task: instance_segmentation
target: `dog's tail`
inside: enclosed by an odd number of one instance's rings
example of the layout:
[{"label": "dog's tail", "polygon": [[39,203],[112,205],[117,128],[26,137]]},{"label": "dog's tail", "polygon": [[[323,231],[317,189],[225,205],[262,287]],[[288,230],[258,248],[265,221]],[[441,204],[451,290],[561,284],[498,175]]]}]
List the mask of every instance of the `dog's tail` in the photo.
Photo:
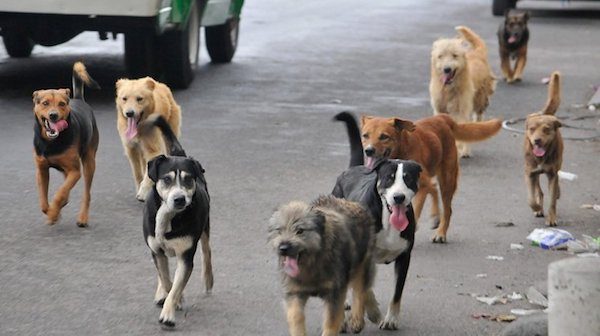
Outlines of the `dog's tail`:
[{"label": "dog's tail", "polygon": [[154,126],[158,127],[161,131],[168,145],[168,155],[175,156],[187,156],[175,134],[165,119],[161,115],[157,113],[153,113],[145,120],[138,125],[138,134],[142,135],[147,134],[152,130]]},{"label": "dog's tail", "polygon": [[464,39],[472,45],[475,50],[482,50],[486,52],[487,52],[487,48],[482,38],[469,28],[465,26],[456,26],[455,29]]},{"label": "dog's tail", "polygon": [[94,89],[100,89],[99,85],[88,73],[84,64],[78,61],[74,63],[73,68],[72,82],[73,88],[73,99],[79,99],[84,100],[84,85]]},{"label": "dog's tail", "polygon": [[357,120],[352,113],[345,111],[341,112],[334,116],[334,121],[341,121],[345,123],[347,128],[348,135],[350,144],[351,156],[349,165],[350,167],[362,165],[364,164],[364,159],[363,148],[361,140],[360,132]]},{"label": "dog's tail", "polygon": [[485,140],[493,136],[498,133],[502,126],[502,121],[499,119],[494,119],[486,121],[478,122],[457,123],[448,116],[446,120],[451,129],[456,140],[467,142],[476,142]]},{"label": "dog's tail", "polygon": [[542,114],[551,115],[555,115],[556,111],[557,111],[561,101],[560,92],[560,74],[558,71],[554,71],[551,75],[549,83],[548,92],[548,96],[546,104],[542,111]]}]

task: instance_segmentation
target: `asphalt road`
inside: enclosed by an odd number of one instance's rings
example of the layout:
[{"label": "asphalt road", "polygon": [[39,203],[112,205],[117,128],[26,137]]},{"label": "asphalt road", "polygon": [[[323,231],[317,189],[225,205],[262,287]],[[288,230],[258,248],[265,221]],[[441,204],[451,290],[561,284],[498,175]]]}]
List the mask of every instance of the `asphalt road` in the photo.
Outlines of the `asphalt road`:
[{"label": "asphalt road", "polygon": [[[490,1],[311,1],[249,0],[244,9],[238,53],[231,65],[210,66],[206,52],[192,88],[174,93],[183,110],[182,143],[188,153],[203,162],[212,198],[212,238],[215,287],[212,296],[204,296],[199,265],[186,288],[184,310],[177,314],[177,330],[172,335],[285,335],[287,331],[275,255],[266,244],[267,221],[276,206],[293,199],[308,200],[330,191],[338,174],[347,166],[349,155],[347,135],[342,125],[329,122],[334,114],[343,110],[416,119],[431,115],[428,92],[430,46],[436,38],[454,35],[453,26],[467,24],[486,39],[495,73],[500,73],[495,34],[500,19],[491,16]],[[159,310],[152,303],[157,276],[141,231],[142,204],[136,201],[131,173],[116,130],[113,82],[124,74],[121,40],[103,42],[90,32],[55,48],[36,47],[31,59],[13,60],[0,50],[0,187],[0,335],[163,335],[158,323]],[[420,225],[402,306],[400,331],[384,333],[369,323],[362,335],[491,335],[504,327],[503,323],[472,319],[472,313],[508,313],[511,308],[529,308],[524,301],[490,307],[458,293],[498,294],[524,291],[533,283],[546,278],[548,263],[570,255],[528,246],[525,236],[544,221],[534,218],[526,203],[520,135],[503,130],[497,137],[474,147],[474,158],[461,161],[461,177],[454,203],[454,214],[446,245],[431,244],[427,220]],[[38,206],[32,158],[32,91],[41,88],[69,86],[72,62],[83,58],[90,72],[103,86],[102,92],[86,91],[87,100],[95,109],[101,136],[89,229],[76,228],[75,221],[81,194],[81,183],[76,187],[58,225],[47,227]],[[548,13],[532,16],[529,58],[522,83],[510,86],[500,82],[486,117],[517,118],[542,108],[547,88],[539,81],[556,69],[564,75],[561,115],[588,115],[593,112],[570,107],[586,102],[592,86],[600,83],[598,44],[599,21]],[[577,181],[561,181],[562,195],[558,207],[560,227],[576,234],[600,235],[600,213],[579,208],[583,203],[600,203],[600,142],[567,141],[563,170],[578,174]],[[384,310],[394,288],[392,267],[379,267],[375,292]],[[322,304],[314,298],[307,307],[307,324],[310,335],[320,334]],[[579,124],[598,128],[598,112]],[[510,251],[510,243],[524,243],[525,250]],[[62,179],[52,172],[51,193]],[[487,255],[504,256],[504,261],[486,260]],[[514,222],[513,227],[496,227],[498,222]]]}]

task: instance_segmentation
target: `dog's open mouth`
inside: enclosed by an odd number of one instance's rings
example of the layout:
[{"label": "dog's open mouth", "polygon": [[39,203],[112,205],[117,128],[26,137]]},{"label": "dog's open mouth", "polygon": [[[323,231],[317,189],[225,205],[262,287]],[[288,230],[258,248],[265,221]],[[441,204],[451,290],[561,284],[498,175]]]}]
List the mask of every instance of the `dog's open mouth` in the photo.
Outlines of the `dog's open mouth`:
[{"label": "dog's open mouth", "polygon": [[389,221],[393,228],[401,232],[405,230],[408,227],[409,221],[406,215],[407,210],[406,206],[402,205],[403,204],[398,205],[394,205],[390,206],[388,203],[387,207],[389,212],[390,212],[390,216]]},{"label": "dog's open mouth", "polygon": [[544,147],[536,144],[536,145],[533,146],[533,154],[537,157],[542,157],[545,155],[546,151]]},{"label": "dog's open mouth", "polygon": [[42,118],[46,132],[47,137],[51,139],[54,139],[58,137],[61,131],[62,131],[68,127],[68,122],[65,120],[60,120],[56,122],[52,122],[45,118]]},{"label": "dog's open mouth", "polygon": [[444,85],[447,85],[452,84],[456,73],[456,69],[455,69],[451,71],[452,72],[442,74],[441,80]]},{"label": "dog's open mouth", "polygon": [[377,161],[380,159],[384,159],[388,158],[391,152],[391,149],[387,148],[384,152],[382,156],[380,157],[374,155],[365,157],[365,165],[369,170],[373,170]]},{"label": "dog's open mouth", "polygon": [[293,278],[295,278],[299,275],[300,271],[298,263],[299,263],[299,261],[300,255],[298,255],[294,257],[292,256],[283,256],[282,265],[283,271],[289,276]]},{"label": "dog's open mouth", "polygon": [[140,118],[133,117],[128,117],[127,120],[127,128],[125,132],[125,135],[128,141],[134,138],[138,133],[138,126],[137,128],[140,119],[141,119],[141,115],[140,113]]},{"label": "dog's open mouth", "polygon": [[517,36],[513,35],[510,35],[508,38],[507,42],[510,44],[517,42],[518,38],[517,40]]}]

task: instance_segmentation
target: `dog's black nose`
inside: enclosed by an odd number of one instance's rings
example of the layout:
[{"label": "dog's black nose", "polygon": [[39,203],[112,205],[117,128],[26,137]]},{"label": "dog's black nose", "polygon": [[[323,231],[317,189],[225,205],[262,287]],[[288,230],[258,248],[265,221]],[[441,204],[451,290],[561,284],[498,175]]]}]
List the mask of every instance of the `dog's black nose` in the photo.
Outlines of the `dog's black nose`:
[{"label": "dog's black nose", "polygon": [[174,199],[173,200],[174,205],[178,208],[184,207],[186,202],[185,198],[184,196],[180,196]]},{"label": "dog's black nose", "polygon": [[403,203],[406,198],[407,197],[403,194],[399,193],[394,195],[393,198],[396,204],[400,204]]},{"label": "dog's black nose", "polygon": [[364,151],[365,155],[369,157],[374,156],[375,152],[375,149],[372,147],[366,147]]},{"label": "dog's black nose", "polygon": [[541,139],[535,139],[534,142],[535,145],[540,145],[541,143]]},{"label": "dog's black nose", "polygon": [[282,255],[286,255],[289,250],[290,250],[291,246],[287,243],[283,243],[279,245],[279,253]]},{"label": "dog's black nose", "polygon": [[448,74],[453,70],[449,67],[445,67],[443,70],[445,74]]},{"label": "dog's black nose", "polygon": [[48,114],[50,120],[54,122],[58,120],[59,116],[58,112],[52,111],[54,112],[50,112],[49,115]]},{"label": "dog's black nose", "polygon": [[132,110],[130,110],[125,113],[125,114],[127,118],[131,118],[134,117],[135,112]]}]

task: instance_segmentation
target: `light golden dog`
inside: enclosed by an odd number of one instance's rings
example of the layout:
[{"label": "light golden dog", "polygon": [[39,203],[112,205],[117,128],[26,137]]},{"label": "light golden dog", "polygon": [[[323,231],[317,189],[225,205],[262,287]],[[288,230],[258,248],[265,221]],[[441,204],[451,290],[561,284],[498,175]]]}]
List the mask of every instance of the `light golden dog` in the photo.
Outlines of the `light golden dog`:
[{"label": "light golden dog", "polygon": [[138,135],[138,124],[154,113],[161,114],[176,135],[180,137],[181,109],[174,99],[171,90],[165,85],[149,77],[139,79],[134,80],[126,79],[119,79],[116,83],[117,126],[125,152],[129,160],[135,181],[137,190],[136,198],[141,201],[145,201],[147,193],[151,190],[153,183],[147,176],[147,162],[160,154],[167,154],[167,145],[159,130],[153,129]]},{"label": "light golden dog", "polygon": [[[461,37],[449,39],[440,39],[434,42],[431,54],[431,65],[430,94],[431,104],[435,114],[446,113],[452,116],[455,121],[460,123],[472,120],[481,122],[483,113],[489,104],[489,99],[495,89],[496,82],[495,77],[488,63],[488,52],[484,41],[470,29],[464,26],[459,26],[455,29],[460,33]],[[460,157],[467,157],[471,155],[470,145],[463,142],[457,142]],[[467,47],[465,43],[471,44],[471,48]]]},{"label": "light golden dog", "polygon": [[559,72],[552,72],[548,90],[548,98],[545,106],[542,111],[530,114],[526,119],[525,130],[524,154],[525,158],[525,176],[528,189],[528,202],[536,217],[543,217],[543,193],[540,186],[539,178],[540,174],[546,174],[548,181],[548,186],[550,194],[550,206],[546,224],[550,226],[557,226],[556,210],[556,203],[560,196],[558,172],[562,167],[563,141],[559,128],[563,125],[554,115],[560,105],[560,76]]}]

